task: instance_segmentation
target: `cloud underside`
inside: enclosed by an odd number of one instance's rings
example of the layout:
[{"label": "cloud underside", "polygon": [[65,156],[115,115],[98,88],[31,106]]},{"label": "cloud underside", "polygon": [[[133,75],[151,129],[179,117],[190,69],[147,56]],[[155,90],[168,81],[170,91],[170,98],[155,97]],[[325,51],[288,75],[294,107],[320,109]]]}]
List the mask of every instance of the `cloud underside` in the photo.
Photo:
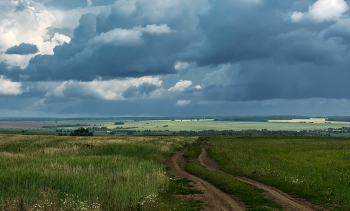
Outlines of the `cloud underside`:
[{"label": "cloud underside", "polygon": [[[327,102],[338,103],[350,99],[348,80],[350,76],[350,23],[348,2],[341,0],[271,1],[237,1],[223,0],[219,1],[187,0],[168,1],[152,0],[117,0],[61,1],[55,0],[47,1],[19,1],[0,2],[0,96],[10,98],[15,97],[30,101],[34,110],[56,103],[62,105],[62,112],[67,112],[83,102],[95,102],[99,100],[108,104],[121,103],[121,106],[134,105],[142,101],[154,106],[154,111],[171,112],[166,109],[159,110],[151,101],[179,111],[195,111],[196,107],[216,109],[226,110],[227,103],[249,107],[250,102],[257,106],[265,102],[264,106],[276,109],[276,106],[266,102],[277,100],[276,105],[297,104],[301,101],[309,99],[308,103],[315,106],[318,99],[329,99],[320,105],[325,109],[330,107]],[[143,108],[146,113],[151,110]],[[286,110],[293,108],[287,106]]]},{"label": "cloud underside", "polygon": [[8,54],[14,54],[23,55],[34,54],[38,52],[38,49],[36,45],[29,44],[23,43],[19,44],[21,45],[16,45],[7,49],[5,53]]}]

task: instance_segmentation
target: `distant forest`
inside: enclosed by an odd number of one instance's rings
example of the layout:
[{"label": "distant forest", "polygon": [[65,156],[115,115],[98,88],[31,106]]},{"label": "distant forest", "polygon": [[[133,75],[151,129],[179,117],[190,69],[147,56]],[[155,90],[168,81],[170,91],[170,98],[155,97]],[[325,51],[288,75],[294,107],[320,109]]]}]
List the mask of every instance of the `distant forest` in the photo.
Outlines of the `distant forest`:
[{"label": "distant forest", "polygon": [[[124,120],[135,121],[158,120],[197,120],[210,119],[214,119],[214,121],[247,121],[262,122],[266,122],[269,120],[280,120],[303,119],[308,119],[313,117],[308,116],[294,115],[257,115],[253,116],[192,116],[154,117],[97,117],[99,118],[93,117],[67,118],[33,117],[0,117],[0,121],[60,121],[115,121],[115,122]],[[350,116],[331,116],[327,117],[316,117],[319,118],[326,118],[330,121],[339,121],[350,122]]]}]

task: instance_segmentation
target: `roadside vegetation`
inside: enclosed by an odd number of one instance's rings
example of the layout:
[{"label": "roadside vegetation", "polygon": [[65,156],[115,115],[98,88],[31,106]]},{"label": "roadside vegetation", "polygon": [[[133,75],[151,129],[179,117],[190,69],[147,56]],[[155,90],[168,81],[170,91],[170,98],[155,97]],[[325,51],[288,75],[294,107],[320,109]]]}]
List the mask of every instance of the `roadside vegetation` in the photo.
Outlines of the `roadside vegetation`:
[{"label": "roadside vegetation", "polygon": [[63,210],[67,211],[74,210],[167,210],[197,210],[201,207],[198,201],[188,201],[173,197],[174,190],[185,193],[192,191],[190,185],[183,181],[174,179],[167,173],[162,161],[168,156],[193,141],[194,137],[90,137],[52,136],[0,135],[0,210],[10,211],[15,210],[35,210],[40,211]]},{"label": "roadside vegetation", "polygon": [[282,207],[278,204],[266,198],[262,193],[262,191],[250,185],[244,183],[227,174],[225,174],[216,170],[208,169],[194,161],[201,153],[200,143],[199,139],[191,145],[187,151],[183,156],[187,159],[188,163],[185,167],[185,170],[211,183],[227,193],[231,194],[235,196],[248,207],[249,210],[261,211],[266,210],[282,210]]},{"label": "roadside vegetation", "polygon": [[206,142],[212,146],[208,151],[208,155],[218,162],[220,169],[234,176],[245,176],[261,182],[275,187],[295,196],[300,197],[312,202],[329,208],[332,210],[350,210],[350,139],[342,138],[324,138],[304,137],[293,138],[289,137],[279,138],[239,138],[209,137]]},{"label": "roadside vegetation", "polygon": [[195,162],[191,162],[186,165],[185,170],[208,181],[227,193],[234,195],[247,206],[251,210],[259,211],[267,210],[265,211],[272,210],[282,210],[282,207],[276,203],[264,197],[264,196],[260,190],[250,185],[244,183],[236,179],[229,175],[220,172],[215,170],[210,170]]}]

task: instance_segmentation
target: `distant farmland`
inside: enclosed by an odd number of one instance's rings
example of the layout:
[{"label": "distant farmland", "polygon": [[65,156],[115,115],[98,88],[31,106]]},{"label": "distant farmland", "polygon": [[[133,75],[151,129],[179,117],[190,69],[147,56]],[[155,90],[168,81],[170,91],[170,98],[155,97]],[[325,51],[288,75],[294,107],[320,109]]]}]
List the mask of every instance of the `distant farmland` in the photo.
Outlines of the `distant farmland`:
[{"label": "distant farmland", "polygon": [[0,128],[7,128],[5,129],[14,128],[22,129],[25,128],[41,128],[44,126],[58,126],[64,124],[70,125],[68,124],[74,125],[78,124],[85,125],[92,125],[90,126],[97,125],[110,125],[115,123],[113,122],[108,122],[88,121],[57,121],[59,122],[51,121],[0,121]]},{"label": "distant farmland", "polygon": [[[39,133],[47,133],[54,132],[58,129],[67,129],[72,130],[83,126],[86,127],[105,127],[109,130],[118,129],[124,130],[141,131],[139,132],[148,131],[191,131],[214,130],[232,130],[236,131],[247,130],[262,130],[264,129],[273,131],[286,130],[292,131],[309,130],[325,130],[332,127],[333,129],[345,127],[350,127],[350,122],[331,121],[327,121],[324,119],[314,118],[312,119],[276,120],[272,120],[268,122],[235,121],[213,121],[213,119],[195,120],[178,120],[172,121],[168,120],[130,121],[126,121],[121,125],[116,125],[111,121],[83,121],[79,120],[75,121],[57,121],[59,122],[51,121],[16,121],[10,122],[8,121],[0,122],[1,131],[9,130],[21,132],[21,130],[26,129],[30,132]],[[98,133],[98,135],[103,135],[103,131]]]}]

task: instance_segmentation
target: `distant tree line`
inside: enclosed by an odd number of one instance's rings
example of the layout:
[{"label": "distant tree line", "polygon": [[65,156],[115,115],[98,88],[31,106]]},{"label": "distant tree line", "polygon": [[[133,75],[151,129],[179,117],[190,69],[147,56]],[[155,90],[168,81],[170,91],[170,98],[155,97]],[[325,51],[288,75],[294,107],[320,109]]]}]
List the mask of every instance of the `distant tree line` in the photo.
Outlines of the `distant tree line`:
[{"label": "distant tree line", "polygon": [[350,116],[331,116],[327,118],[329,122],[330,121],[337,121],[350,122]]},{"label": "distant tree line", "polygon": [[115,122],[114,125],[124,125],[124,122],[122,121],[118,121],[120,122]]},{"label": "distant tree line", "polygon": [[93,132],[90,132],[89,129],[82,128],[78,128],[80,129],[77,129],[71,132],[70,135],[71,136],[93,136]]},{"label": "distant tree line", "polygon": [[89,126],[91,125],[77,124],[74,125],[70,124],[60,124],[62,125],[52,126],[42,126],[42,128],[50,128],[48,129],[54,128],[69,127],[82,127]]}]

